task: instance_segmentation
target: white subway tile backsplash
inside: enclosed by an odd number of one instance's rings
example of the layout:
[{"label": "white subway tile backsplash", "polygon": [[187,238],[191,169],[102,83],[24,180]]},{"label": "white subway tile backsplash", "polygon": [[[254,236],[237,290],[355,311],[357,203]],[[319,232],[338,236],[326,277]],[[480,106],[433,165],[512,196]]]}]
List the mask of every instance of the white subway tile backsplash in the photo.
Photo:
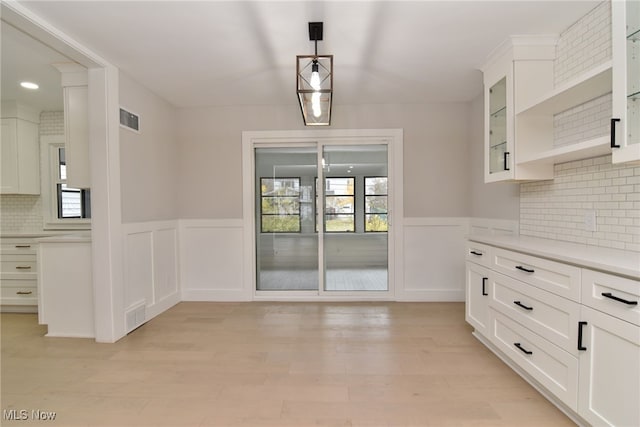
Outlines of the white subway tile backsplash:
[{"label": "white subway tile backsplash", "polygon": [[[520,199],[520,234],[633,251],[640,251],[640,225],[640,184],[635,183],[640,177],[635,175],[636,166],[628,165],[611,165],[611,155],[595,158],[555,165],[555,179],[551,181],[535,182],[521,184]],[[596,232],[587,231],[584,221],[587,210],[596,210]],[[594,165],[598,167],[600,172],[590,172]]]},{"label": "white subway tile backsplash", "polygon": [[601,3],[586,15],[562,33],[559,39],[556,50],[556,59],[554,63],[554,81],[556,86],[571,79],[584,72],[611,59],[611,23],[610,2],[606,1]]}]

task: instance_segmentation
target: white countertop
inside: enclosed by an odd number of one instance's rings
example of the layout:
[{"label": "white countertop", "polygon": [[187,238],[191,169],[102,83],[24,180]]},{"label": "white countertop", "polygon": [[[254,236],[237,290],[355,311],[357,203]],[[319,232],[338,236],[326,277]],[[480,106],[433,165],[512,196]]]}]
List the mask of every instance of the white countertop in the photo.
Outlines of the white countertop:
[{"label": "white countertop", "polygon": [[76,233],[74,234],[69,234],[44,237],[35,240],[39,243],[84,243],[91,242],[91,235],[88,233]]},{"label": "white countertop", "polygon": [[640,280],[640,253],[573,243],[525,236],[475,235],[468,235],[468,240],[508,249],[579,266],[626,276]]}]

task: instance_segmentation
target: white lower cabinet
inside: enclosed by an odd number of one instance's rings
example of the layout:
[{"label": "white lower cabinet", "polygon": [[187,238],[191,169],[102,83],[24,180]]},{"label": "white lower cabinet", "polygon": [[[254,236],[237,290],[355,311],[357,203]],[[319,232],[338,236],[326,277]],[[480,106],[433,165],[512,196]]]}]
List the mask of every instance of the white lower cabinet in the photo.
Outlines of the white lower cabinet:
[{"label": "white lower cabinet", "polygon": [[581,335],[580,376],[579,380],[580,388],[578,408],[579,415],[594,426],[620,426],[631,427],[640,426],[640,327],[588,307],[581,307]]},{"label": "white lower cabinet", "polygon": [[580,304],[535,287],[529,286],[522,282],[498,273],[492,273],[491,283],[493,294],[491,301],[492,307],[536,333],[562,349],[577,356],[577,350],[575,344],[575,339],[580,311]]},{"label": "white lower cabinet", "polygon": [[546,388],[571,409],[576,410],[577,406],[578,368],[578,358],[574,356],[504,315],[490,308],[492,325],[490,339],[500,350],[538,382]]},{"label": "white lower cabinet", "polygon": [[33,312],[37,311],[38,298],[37,275],[37,264],[36,245],[32,239],[18,238],[3,238],[0,250],[0,311],[20,311]]},{"label": "white lower cabinet", "polygon": [[476,331],[487,335],[489,327],[488,308],[490,296],[489,270],[485,267],[471,262],[466,262],[466,300],[465,315],[466,321],[472,325]]},{"label": "white lower cabinet", "polygon": [[[600,426],[640,427],[640,306],[640,280],[560,262],[551,256],[547,259],[501,248],[484,245],[485,252],[491,255],[492,263],[480,265],[467,255],[466,272],[466,320],[473,326],[478,337],[505,360],[526,379],[545,391],[550,400],[580,424]],[[517,265],[533,271],[523,275]],[[483,244],[472,241],[470,246]]]}]

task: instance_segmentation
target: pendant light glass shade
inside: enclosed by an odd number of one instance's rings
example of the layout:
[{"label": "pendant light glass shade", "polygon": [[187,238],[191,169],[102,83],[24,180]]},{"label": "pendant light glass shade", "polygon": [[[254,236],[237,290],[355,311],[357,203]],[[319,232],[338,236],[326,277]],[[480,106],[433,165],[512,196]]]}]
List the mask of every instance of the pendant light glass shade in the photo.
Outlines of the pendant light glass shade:
[{"label": "pendant light glass shade", "polygon": [[305,125],[309,126],[324,125],[330,125],[332,101],[333,83],[333,55],[299,55],[296,57],[297,93],[300,106]]}]

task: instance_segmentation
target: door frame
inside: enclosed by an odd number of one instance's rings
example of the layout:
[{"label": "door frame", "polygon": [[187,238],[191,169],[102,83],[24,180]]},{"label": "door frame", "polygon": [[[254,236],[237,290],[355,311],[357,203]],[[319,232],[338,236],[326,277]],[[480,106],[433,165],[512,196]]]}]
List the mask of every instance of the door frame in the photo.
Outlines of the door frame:
[{"label": "door frame", "polygon": [[[333,129],[329,130],[263,131],[242,131],[243,219],[243,292],[247,300],[313,300],[342,301],[395,300],[396,290],[401,289],[403,281],[403,167],[403,129]],[[328,292],[320,292],[312,295],[307,292],[275,292],[267,294],[256,291],[255,185],[255,162],[254,149],[312,142],[321,145],[338,143],[342,145],[386,143],[388,147],[389,209],[389,250],[388,257],[389,291],[383,293],[365,292],[352,293]]]}]

